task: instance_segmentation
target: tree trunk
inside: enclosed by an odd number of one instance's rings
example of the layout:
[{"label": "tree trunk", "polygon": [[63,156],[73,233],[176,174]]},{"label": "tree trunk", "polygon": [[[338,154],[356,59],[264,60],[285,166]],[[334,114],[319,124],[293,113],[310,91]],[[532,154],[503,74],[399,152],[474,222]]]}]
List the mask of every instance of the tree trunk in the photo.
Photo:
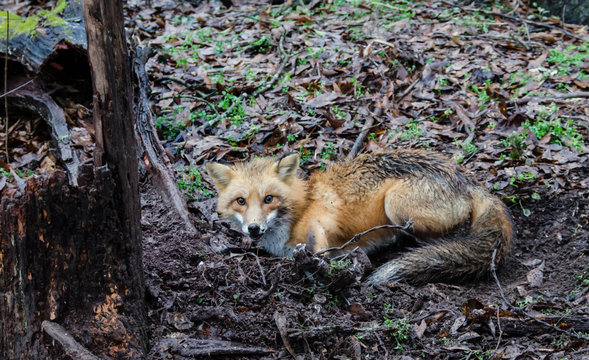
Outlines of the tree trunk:
[{"label": "tree trunk", "polygon": [[549,11],[551,15],[559,17],[564,22],[574,24],[589,25],[589,2],[586,0],[536,0],[535,2],[541,7]]},{"label": "tree trunk", "polygon": [[[64,354],[94,354],[101,358],[140,358],[147,344],[141,245],[139,196],[137,178],[137,155],[132,108],[131,69],[126,47],[121,2],[84,0],[89,57],[93,76],[94,98],[94,116],[96,137],[95,166],[85,165],[79,170],[77,179],[69,182],[66,173],[58,171],[49,176],[30,179],[20,195],[10,199],[4,197],[0,203],[0,313],[0,359],[28,359],[63,358]],[[65,337],[58,333],[60,328],[59,323],[67,332]],[[43,331],[42,323],[45,319],[47,328],[47,332]]]}]

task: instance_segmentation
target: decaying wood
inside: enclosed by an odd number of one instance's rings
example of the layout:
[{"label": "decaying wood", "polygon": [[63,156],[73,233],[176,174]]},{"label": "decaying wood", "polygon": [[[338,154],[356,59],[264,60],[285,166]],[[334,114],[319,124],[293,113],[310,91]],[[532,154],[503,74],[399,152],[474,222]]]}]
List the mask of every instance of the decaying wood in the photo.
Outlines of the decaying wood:
[{"label": "decaying wood", "polygon": [[45,332],[54,339],[61,344],[64,349],[65,353],[74,359],[85,360],[99,360],[99,358],[97,357],[88,350],[78,343],[63,327],[58,324],[54,322],[48,321],[43,321],[42,325]]},{"label": "decaying wood", "polygon": [[168,351],[171,353],[186,357],[196,357],[198,358],[216,356],[238,356],[265,355],[274,353],[272,349],[247,345],[234,342],[218,340],[206,340],[190,338],[182,338],[181,340],[171,337],[160,340],[161,341],[153,347],[157,350]]},{"label": "decaying wood", "polygon": [[186,206],[186,202],[179,190],[175,180],[172,176],[173,172],[170,162],[165,153],[164,149],[160,143],[156,132],[153,126],[153,122],[148,93],[149,95],[150,83],[145,68],[145,58],[150,50],[137,48],[137,52],[133,66],[138,83],[137,106],[137,117],[136,122],[138,137],[140,138],[143,149],[142,163],[149,171],[155,184],[162,195],[162,199],[168,203],[169,207],[173,208],[178,215],[182,220],[187,230],[196,234],[196,230],[190,218],[190,215]]},{"label": "decaying wood", "polygon": [[[114,259],[122,267],[113,267],[115,277],[121,276],[124,280],[118,286],[126,291],[117,294],[124,310],[135,323],[127,329],[130,339],[139,341],[145,349],[148,341],[146,312],[144,298],[145,285],[143,274],[141,232],[140,220],[141,216],[138,182],[138,158],[133,109],[133,84],[131,74],[132,69],[128,53],[123,17],[123,5],[121,1],[83,0],[83,7],[88,47],[88,55],[92,77],[94,99],[93,112],[96,146],[94,152],[94,164],[96,168],[105,165],[112,171],[116,186],[111,198],[117,203],[114,215],[120,220],[119,237],[109,247],[126,250]],[[138,352],[128,358],[142,356]]]},{"label": "decaying wood", "polygon": [[23,192],[12,198],[2,198],[0,205],[0,288],[3,293],[0,297],[0,331],[2,338],[0,345],[0,359],[26,358],[31,359],[53,358],[50,354],[51,348],[40,335],[42,321],[47,320],[58,322],[69,329],[72,335],[78,339],[87,339],[81,344],[91,349],[99,348],[106,352],[111,345],[119,348],[121,352],[139,353],[141,346],[132,336],[136,320],[123,314],[123,305],[117,300],[132,290],[129,285],[131,277],[135,276],[128,262],[124,260],[130,253],[129,247],[122,235],[120,219],[116,216],[119,203],[114,196],[116,188],[111,172],[105,167],[94,169],[88,165],[82,172],[85,185],[71,186],[64,171],[57,171],[50,175],[29,178]]},{"label": "decaying wood", "polygon": [[76,154],[73,150],[69,132],[64,111],[47,93],[41,90],[34,82],[20,90],[13,93],[9,97],[12,105],[23,108],[38,114],[47,123],[51,130],[52,144],[56,150],[55,155],[60,161],[67,171],[69,180],[72,185],[77,185],[78,175],[79,161]]},{"label": "decaying wood", "polygon": [[42,330],[43,321],[55,321],[67,328],[70,336],[102,358],[141,358],[147,344],[140,224],[136,142],[134,128],[132,85],[123,24],[121,2],[86,1],[89,52],[94,78],[96,134],[102,149],[96,158],[96,165],[79,164],[72,149],[63,110],[34,82],[10,94],[12,102],[40,114],[50,126],[55,147],[68,172],[58,170],[49,175],[28,178],[21,191],[10,198],[2,198],[0,204],[0,321],[0,359],[31,359],[62,358],[65,353],[76,359],[80,356],[71,353],[73,344],[63,331],[46,322],[46,337]]},{"label": "decaying wood", "polygon": [[[501,326],[504,336],[523,337],[545,334],[551,329],[560,330],[569,336],[578,337],[578,332],[589,333],[589,319],[582,316],[560,316],[539,314],[528,318],[506,317],[501,317]],[[584,336],[580,338],[587,340]],[[549,324],[548,328],[545,324]]]}]

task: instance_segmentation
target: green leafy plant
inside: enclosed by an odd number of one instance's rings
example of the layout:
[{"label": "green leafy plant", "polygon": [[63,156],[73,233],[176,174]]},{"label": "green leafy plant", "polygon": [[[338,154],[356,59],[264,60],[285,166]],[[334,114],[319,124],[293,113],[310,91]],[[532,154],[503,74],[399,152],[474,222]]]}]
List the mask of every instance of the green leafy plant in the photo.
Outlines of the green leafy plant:
[{"label": "green leafy plant", "polygon": [[247,116],[243,105],[240,98],[232,94],[227,92],[223,92],[224,98],[218,103],[218,107],[224,110],[229,110],[229,113],[227,114],[227,118],[230,119],[231,123],[235,125],[241,125],[243,121]]},{"label": "green leafy plant", "polygon": [[403,140],[416,139],[422,136],[424,131],[420,126],[419,128],[419,123],[412,120],[413,121],[409,122],[404,125],[405,129],[399,134],[399,139]]},{"label": "green leafy plant", "polygon": [[484,86],[480,87],[476,85],[472,85],[471,87],[472,91],[476,94],[478,99],[479,106],[480,110],[485,109],[490,100],[490,96],[488,95],[487,90],[490,84],[490,79],[487,81]]},{"label": "green leafy plant", "polygon": [[273,47],[273,43],[271,38],[267,35],[265,35],[249,43],[249,47],[253,48],[256,52],[261,53],[265,53]]},{"label": "green leafy plant", "polygon": [[352,260],[345,258],[347,259],[339,260],[330,260],[330,266],[328,270],[328,275],[330,276],[335,272],[342,270],[348,269],[352,264]]},{"label": "green leafy plant", "polygon": [[523,156],[523,152],[525,148],[525,140],[527,135],[527,131],[524,131],[521,135],[514,131],[506,138],[501,141],[501,145],[505,148],[509,149],[509,157],[514,160],[519,160]]},{"label": "green leafy plant", "polygon": [[385,316],[383,326],[386,329],[390,330],[390,334],[395,340],[397,344],[395,347],[396,350],[402,350],[404,349],[401,343],[409,339],[412,327],[408,319],[407,318],[397,319],[390,319]]},{"label": "green leafy plant", "polygon": [[212,193],[204,185],[202,174],[196,166],[191,165],[186,167],[180,166],[177,170],[178,174],[177,183],[179,189],[191,199],[209,198],[212,197]]},{"label": "green leafy plant", "polygon": [[567,145],[580,151],[581,151],[584,143],[583,135],[579,131],[572,120],[569,120],[563,123],[561,119],[557,117],[549,120],[539,114],[538,119],[533,122],[526,120],[522,125],[523,128],[531,131],[539,140],[550,133],[551,137],[551,143],[562,144]]},{"label": "green leafy plant", "polygon": [[549,49],[549,56],[547,59],[548,63],[556,66],[561,74],[565,74],[570,72],[574,68],[580,67],[589,57],[589,42],[586,42],[579,46],[571,45],[564,49]]},{"label": "green leafy plant", "polygon": [[62,18],[59,15],[64,11],[68,4],[67,0],[58,0],[56,6],[51,10],[42,10],[28,17],[24,17],[4,11],[0,11],[0,35],[4,40],[7,36],[6,31],[6,22],[8,18],[10,28],[9,29],[9,37],[12,37],[24,34],[24,35],[33,37],[39,34],[38,29],[46,27],[54,27],[67,25],[67,22]]}]

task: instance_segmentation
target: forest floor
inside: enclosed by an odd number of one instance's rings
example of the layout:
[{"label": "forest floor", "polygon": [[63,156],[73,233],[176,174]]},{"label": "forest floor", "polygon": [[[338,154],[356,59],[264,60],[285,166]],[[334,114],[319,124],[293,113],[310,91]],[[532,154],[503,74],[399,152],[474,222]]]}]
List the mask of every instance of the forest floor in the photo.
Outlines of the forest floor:
[{"label": "forest floor", "polygon": [[[144,175],[142,179],[142,207],[143,247],[151,339],[150,359],[188,359],[209,354],[215,358],[388,359],[589,359],[589,146],[589,38],[586,27],[562,23],[539,9],[503,2],[475,4],[448,1],[368,0],[288,1],[282,5],[259,1],[157,1],[127,1],[126,24],[136,44],[153,48],[146,66],[152,85],[153,120],[197,229],[197,235],[190,231]],[[439,283],[417,286],[397,282],[371,287],[359,281],[340,288],[320,283],[300,271],[292,259],[276,258],[256,248],[249,239],[215,214],[215,189],[204,169],[204,161],[234,161],[299,152],[302,174],[325,170],[329,164],[359,153],[409,147],[436,150],[456,160],[509,206],[517,233],[510,256],[495,276],[462,283]],[[48,149],[47,130],[39,131],[41,119],[12,124],[10,150],[14,163],[0,163],[0,195],[9,197],[17,191],[17,179],[58,168]],[[82,161],[91,158],[93,125],[89,121],[91,94],[70,84],[52,92],[73,124],[71,140]],[[392,247],[388,253],[370,257],[376,265],[404,250]],[[58,73],[59,63],[70,56],[60,56],[47,66]],[[85,93],[83,101],[72,95]]]},{"label": "forest floor", "polygon": [[[586,28],[568,25],[543,17],[541,9],[434,2],[333,1],[273,5],[263,2],[235,2],[229,8],[215,1],[197,5],[161,4],[150,9],[132,9],[136,36],[156,50],[147,65],[153,86],[154,122],[176,170],[178,184],[188,198],[202,236],[196,238],[182,231],[154,192],[143,194],[144,260],[150,296],[150,313],[153,341],[150,359],[191,357],[195,339],[213,339],[237,342],[233,355],[245,358],[361,359],[366,358],[483,359],[589,359],[589,279],[587,255],[589,251],[588,129],[589,47]],[[358,141],[361,152],[406,147],[434,149],[455,158],[510,206],[517,234],[511,255],[497,276],[461,284],[431,284],[416,287],[398,282],[370,288],[359,281],[339,290],[318,284],[299,272],[292,260],[275,258],[253,247],[250,241],[216,216],[213,184],[203,170],[204,160],[234,161],[299,151],[303,172],[323,171],[330,162],[346,158]]]}]

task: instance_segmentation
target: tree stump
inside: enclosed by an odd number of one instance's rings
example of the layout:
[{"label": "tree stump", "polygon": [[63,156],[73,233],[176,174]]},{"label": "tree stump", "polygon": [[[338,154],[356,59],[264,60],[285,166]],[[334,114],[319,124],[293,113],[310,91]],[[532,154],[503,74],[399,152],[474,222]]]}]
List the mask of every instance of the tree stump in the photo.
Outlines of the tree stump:
[{"label": "tree stump", "polygon": [[121,206],[115,195],[116,187],[110,171],[104,167],[95,170],[88,166],[84,172],[80,186],[70,186],[65,172],[56,172],[49,177],[30,178],[23,194],[12,199],[3,198],[0,204],[0,287],[3,293],[0,299],[0,359],[26,358],[31,359],[50,358],[61,350],[52,346],[49,337],[43,337],[42,320],[50,320],[60,323],[81,343],[102,357],[141,357],[142,343],[133,330],[144,326],[134,321],[135,305],[142,302],[142,289],[136,288],[141,282],[128,254],[133,252],[132,244],[124,238],[118,213]]},{"label": "tree stump", "polygon": [[[0,359],[39,359],[72,357],[78,359],[141,358],[147,346],[147,330],[145,312],[137,164],[138,160],[133,111],[132,70],[128,56],[124,32],[121,1],[107,2],[84,0],[84,10],[94,94],[94,129],[96,144],[93,164],[73,162],[62,171],[29,179],[26,183],[18,178],[19,192],[12,198],[3,198],[0,202],[0,340]],[[56,118],[56,111],[45,111],[52,98],[35,95],[21,98],[27,104],[34,98],[43,118]],[[67,139],[67,135],[58,136],[58,141]]]}]

